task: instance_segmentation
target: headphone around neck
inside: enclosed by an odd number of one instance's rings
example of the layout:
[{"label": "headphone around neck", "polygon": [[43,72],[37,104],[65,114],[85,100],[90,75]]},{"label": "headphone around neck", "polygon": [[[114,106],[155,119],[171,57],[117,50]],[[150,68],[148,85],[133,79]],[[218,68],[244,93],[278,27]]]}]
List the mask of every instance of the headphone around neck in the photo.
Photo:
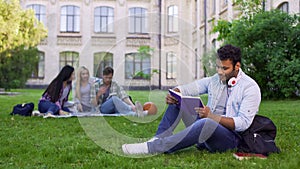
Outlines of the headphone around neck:
[{"label": "headphone around neck", "polygon": [[233,77],[229,79],[228,83],[228,87],[234,87],[237,83],[240,78],[241,78],[241,73],[240,75],[239,73],[237,77]]},{"label": "headphone around neck", "polygon": [[237,83],[238,79],[234,77],[233,77],[229,79],[228,84],[229,87],[234,87]]}]

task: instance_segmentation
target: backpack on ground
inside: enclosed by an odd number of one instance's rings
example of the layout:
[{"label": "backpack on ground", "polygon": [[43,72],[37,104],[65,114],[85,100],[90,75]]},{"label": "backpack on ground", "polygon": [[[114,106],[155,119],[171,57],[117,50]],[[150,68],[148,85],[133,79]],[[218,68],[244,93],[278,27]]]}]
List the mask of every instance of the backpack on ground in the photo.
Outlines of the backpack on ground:
[{"label": "backpack on ground", "polygon": [[32,114],[33,109],[34,111],[34,103],[31,102],[29,103],[18,104],[14,106],[12,112],[11,111],[10,115],[16,115],[27,116],[31,116]]},{"label": "backpack on ground", "polygon": [[256,115],[252,123],[248,129],[241,133],[240,134],[242,138],[242,139],[238,147],[238,152],[253,153],[266,155],[266,156],[270,154],[271,153],[279,153],[280,149],[276,146],[275,141],[276,134],[277,130],[275,125],[272,120],[267,117],[262,116],[260,115]]}]

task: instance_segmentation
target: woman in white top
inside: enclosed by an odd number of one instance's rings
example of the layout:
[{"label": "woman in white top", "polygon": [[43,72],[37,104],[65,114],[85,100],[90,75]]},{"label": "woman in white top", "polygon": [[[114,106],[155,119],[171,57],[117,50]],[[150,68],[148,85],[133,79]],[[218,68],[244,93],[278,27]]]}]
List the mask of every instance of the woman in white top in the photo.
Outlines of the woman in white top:
[{"label": "woman in white top", "polygon": [[92,102],[91,93],[89,92],[93,92],[91,89],[94,82],[95,81],[91,78],[90,77],[89,71],[85,66],[81,66],[78,70],[77,75],[76,84],[74,85],[75,89],[75,95],[74,100],[75,98],[75,103],[77,106],[77,110],[80,112],[88,112],[92,111],[93,105],[92,107],[91,100]]}]

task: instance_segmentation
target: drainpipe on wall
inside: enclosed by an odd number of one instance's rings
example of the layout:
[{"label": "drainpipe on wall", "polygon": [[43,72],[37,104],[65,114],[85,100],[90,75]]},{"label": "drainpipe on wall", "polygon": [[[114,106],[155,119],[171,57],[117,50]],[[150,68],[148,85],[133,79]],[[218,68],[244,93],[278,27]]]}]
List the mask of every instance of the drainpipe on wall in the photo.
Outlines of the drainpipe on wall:
[{"label": "drainpipe on wall", "polygon": [[162,89],[161,84],[161,37],[162,25],[161,21],[162,22],[161,20],[162,16],[161,18],[162,12],[162,0],[158,0],[159,12],[159,25],[158,40],[159,56],[159,84],[158,84],[159,86],[158,87],[160,91]]},{"label": "drainpipe on wall", "polygon": [[204,0],[204,54],[206,54],[207,50],[207,0]]},{"label": "drainpipe on wall", "polygon": [[[204,50],[204,56],[207,52],[207,0],[204,0],[204,46],[203,44]],[[205,70],[204,73],[204,77],[205,77],[207,76]]]}]

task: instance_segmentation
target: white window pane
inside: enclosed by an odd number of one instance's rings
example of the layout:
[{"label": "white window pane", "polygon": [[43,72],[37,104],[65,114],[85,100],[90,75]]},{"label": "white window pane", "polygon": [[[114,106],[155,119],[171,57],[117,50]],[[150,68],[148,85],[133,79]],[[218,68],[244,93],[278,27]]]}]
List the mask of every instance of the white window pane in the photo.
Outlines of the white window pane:
[{"label": "white window pane", "polygon": [[76,15],[75,20],[74,27],[75,25],[74,31],[79,32],[80,32],[80,18],[81,17],[77,16]]},{"label": "white window pane", "polygon": [[71,16],[67,16],[67,31],[72,31],[73,27],[73,23],[74,25],[73,21],[73,17]]},{"label": "white window pane", "polygon": [[142,18],[142,33],[147,33],[147,18]]},{"label": "white window pane", "polygon": [[129,22],[129,31],[130,33],[134,33],[134,29],[135,31],[134,26],[135,26],[134,23],[134,19],[135,18],[131,17],[129,19],[130,24]]},{"label": "white window pane", "polygon": [[173,14],[177,16],[178,14],[178,7],[176,6],[174,6],[174,7],[173,11],[174,9]]},{"label": "white window pane", "polygon": [[108,20],[108,32],[113,32],[113,17],[109,17]]},{"label": "white window pane", "polygon": [[178,28],[179,26],[178,21],[178,17],[174,17],[173,31],[176,32],[178,32]]},{"label": "white window pane", "polygon": [[96,32],[100,32],[100,17],[95,17],[94,23],[95,31]]},{"label": "white window pane", "polygon": [[101,32],[107,32],[107,18],[103,17],[102,16],[101,23]]},{"label": "white window pane", "polygon": [[98,6],[96,9],[95,7],[94,15],[97,15],[97,17],[100,13],[100,8]]},{"label": "white window pane", "polygon": [[66,28],[67,27],[66,24],[66,16],[61,16],[61,20],[60,31],[64,32],[67,31]]},{"label": "white window pane", "polygon": [[67,8],[66,7],[62,7],[61,10],[61,15],[66,15],[67,13]]},{"label": "white window pane", "polygon": [[114,16],[114,12],[113,8],[109,8],[108,12],[108,16]]},{"label": "white window pane", "polygon": [[141,32],[141,18],[137,18],[136,20],[135,27],[135,32]]}]

